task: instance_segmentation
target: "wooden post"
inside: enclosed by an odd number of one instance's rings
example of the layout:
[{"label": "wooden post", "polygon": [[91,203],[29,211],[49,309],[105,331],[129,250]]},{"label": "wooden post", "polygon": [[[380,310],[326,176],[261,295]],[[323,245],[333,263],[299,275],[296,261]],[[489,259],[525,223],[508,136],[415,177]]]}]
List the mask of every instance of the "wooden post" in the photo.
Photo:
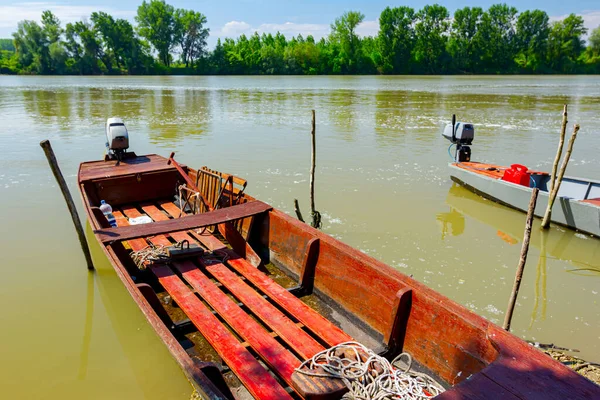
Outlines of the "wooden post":
[{"label": "wooden post", "polygon": [[549,193],[553,191],[555,184],[556,176],[558,169],[559,162],[562,155],[562,151],[564,144],[564,140],[566,132],[567,120],[567,106],[565,103],[563,111],[563,116],[560,134],[559,143],[552,170],[551,175]]},{"label": "wooden post", "polygon": [[47,139],[39,143],[45,154],[51,169],[66,202],[74,225],[78,235],[79,241],[87,263],[87,267],[90,271],[94,269],[93,263],[84,231],[73,200],[63,176],[50,143]]},{"label": "wooden post", "polygon": [[316,125],[315,110],[312,110],[311,138],[311,159],[310,182],[310,197],[311,205],[312,227],[319,228],[321,224],[321,217],[319,212],[315,210],[314,191],[314,178],[316,166]]},{"label": "wooden post", "polygon": [[541,224],[541,228],[545,229],[549,228],[551,218],[551,214],[552,208],[556,198],[558,191],[560,187],[572,152],[575,140],[580,127],[577,123],[573,128],[573,132],[571,136],[568,144],[566,153],[552,191],[549,193],[548,204],[544,217]]},{"label": "wooden post", "polygon": [[512,291],[504,321],[503,328],[509,332],[513,313],[525,266],[528,252],[532,227],[532,223],[534,218],[534,212],[539,191],[539,188],[533,188],[527,215],[523,242],[518,266]]},{"label": "wooden post", "polygon": [[298,200],[296,199],[294,199],[294,204],[295,212],[297,216],[297,217],[301,222],[305,222],[301,213]]}]

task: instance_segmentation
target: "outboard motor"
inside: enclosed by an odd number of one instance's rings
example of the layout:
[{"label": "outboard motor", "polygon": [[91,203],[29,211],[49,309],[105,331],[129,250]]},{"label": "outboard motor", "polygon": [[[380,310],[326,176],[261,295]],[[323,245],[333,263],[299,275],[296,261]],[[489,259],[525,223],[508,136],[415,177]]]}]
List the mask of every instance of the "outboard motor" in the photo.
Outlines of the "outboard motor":
[{"label": "outboard motor", "polygon": [[449,140],[452,144],[456,144],[455,162],[469,162],[471,157],[471,150],[469,145],[471,145],[474,139],[474,125],[470,123],[456,122],[456,116],[453,115],[451,124],[446,125],[442,133],[442,136]]},{"label": "outboard motor", "polygon": [[121,118],[112,117],[107,119],[106,124],[106,136],[107,140],[106,144],[108,155],[111,159],[116,159],[120,162],[129,146],[128,133],[123,121]]}]

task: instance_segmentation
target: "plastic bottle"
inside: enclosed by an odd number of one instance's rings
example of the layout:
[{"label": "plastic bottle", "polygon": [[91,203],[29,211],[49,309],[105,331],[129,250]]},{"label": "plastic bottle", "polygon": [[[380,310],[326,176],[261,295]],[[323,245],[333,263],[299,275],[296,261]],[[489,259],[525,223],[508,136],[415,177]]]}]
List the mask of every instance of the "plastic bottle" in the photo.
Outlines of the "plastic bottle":
[{"label": "plastic bottle", "polygon": [[106,200],[101,200],[100,209],[103,213],[104,215],[107,219],[109,223],[112,227],[116,227],[117,226],[115,217],[112,213],[112,208],[109,204],[104,201]]}]

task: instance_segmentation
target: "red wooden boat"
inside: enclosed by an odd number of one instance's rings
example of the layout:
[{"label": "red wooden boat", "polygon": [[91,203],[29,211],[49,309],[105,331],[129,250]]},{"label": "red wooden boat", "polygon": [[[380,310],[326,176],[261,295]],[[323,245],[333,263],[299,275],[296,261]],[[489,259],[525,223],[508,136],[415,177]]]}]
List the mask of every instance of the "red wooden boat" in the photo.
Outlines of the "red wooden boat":
[{"label": "red wooden boat", "polygon": [[[205,168],[194,169],[157,155],[138,156],[128,153],[119,155],[120,162],[111,159],[81,163],[77,180],[87,214],[95,235],[122,282],[198,392],[205,398],[234,398],[233,392],[250,394],[256,398],[340,398],[345,388],[338,379],[311,378],[294,371],[302,362],[324,349],[353,339],[390,358],[403,351],[410,353],[421,371],[427,372],[447,388],[437,399],[600,399],[599,387],[499,327],[400,272],[248,195],[244,179]],[[118,227],[111,227],[99,206],[102,199],[111,205]],[[141,258],[146,249],[168,249],[170,258]],[[144,215],[150,223],[129,225]],[[216,363],[201,358],[208,353]]]}]

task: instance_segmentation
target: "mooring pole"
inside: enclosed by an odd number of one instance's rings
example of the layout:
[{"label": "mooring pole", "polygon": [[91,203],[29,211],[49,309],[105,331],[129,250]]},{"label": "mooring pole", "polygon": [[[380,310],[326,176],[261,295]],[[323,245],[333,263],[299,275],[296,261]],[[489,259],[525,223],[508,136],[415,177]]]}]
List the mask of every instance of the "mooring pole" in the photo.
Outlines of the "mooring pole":
[{"label": "mooring pole", "polygon": [[523,242],[518,266],[513,287],[503,325],[503,328],[509,332],[513,313],[521,282],[527,258],[534,215],[535,208],[539,191],[539,188],[533,188],[527,215]]},{"label": "mooring pole", "polygon": [[66,202],[74,225],[78,235],[79,241],[87,263],[87,268],[92,271],[94,268],[85,234],[73,200],[63,176],[60,169],[54,153],[49,140],[45,140],[39,143],[45,154],[51,169]]},{"label": "mooring pole", "polygon": [[557,176],[551,192],[549,192],[548,205],[544,216],[541,225],[541,229],[547,229],[550,223],[551,217],[552,208],[557,196],[558,191],[560,188],[564,175],[572,153],[575,140],[580,127],[578,124],[574,125],[572,134],[568,144],[566,153],[563,159],[563,162]]},{"label": "mooring pole", "polygon": [[315,210],[314,189],[314,180],[316,165],[316,125],[315,110],[312,110],[311,137],[311,159],[310,182],[310,194],[311,208],[312,226],[318,229],[321,225],[321,216],[319,212]]}]

